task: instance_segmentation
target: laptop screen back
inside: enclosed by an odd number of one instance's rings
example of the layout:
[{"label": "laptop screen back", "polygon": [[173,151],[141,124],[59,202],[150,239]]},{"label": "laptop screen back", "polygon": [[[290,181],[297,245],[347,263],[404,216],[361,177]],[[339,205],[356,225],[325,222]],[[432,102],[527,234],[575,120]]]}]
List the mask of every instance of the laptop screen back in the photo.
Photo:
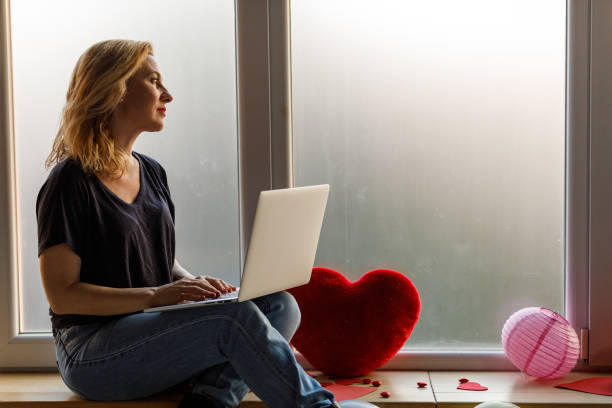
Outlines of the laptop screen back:
[{"label": "laptop screen back", "polygon": [[239,296],[240,301],[246,300],[309,283],[314,262],[329,192],[329,185],[320,185],[265,191],[260,193],[249,246],[246,258]]}]

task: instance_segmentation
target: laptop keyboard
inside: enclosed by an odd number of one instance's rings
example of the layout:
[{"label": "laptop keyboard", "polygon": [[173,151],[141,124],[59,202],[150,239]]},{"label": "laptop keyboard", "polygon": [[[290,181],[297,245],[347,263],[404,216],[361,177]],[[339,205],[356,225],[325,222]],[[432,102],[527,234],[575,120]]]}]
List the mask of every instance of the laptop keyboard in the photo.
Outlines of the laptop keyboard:
[{"label": "laptop keyboard", "polygon": [[215,299],[220,300],[218,299],[234,298],[238,296],[238,290],[222,294],[218,297],[214,298],[206,298],[209,299]]},{"label": "laptop keyboard", "polygon": [[222,293],[219,297],[213,298],[206,298],[205,300],[198,302],[194,302],[196,303],[213,302],[218,303],[222,303],[225,301],[230,301],[238,298],[239,291],[239,287],[234,291],[230,292],[223,294]]}]

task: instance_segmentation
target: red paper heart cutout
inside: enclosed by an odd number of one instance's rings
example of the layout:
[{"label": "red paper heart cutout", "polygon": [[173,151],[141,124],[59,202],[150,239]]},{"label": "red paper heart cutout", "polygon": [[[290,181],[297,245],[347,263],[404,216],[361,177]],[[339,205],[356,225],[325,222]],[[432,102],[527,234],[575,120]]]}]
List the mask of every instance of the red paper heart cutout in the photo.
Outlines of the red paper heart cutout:
[{"label": "red paper heart cutout", "polygon": [[458,389],[476,391],[484,391],[488,390],[488,387],[482,386],[481,384],[474,382],[465,382],[460,384],[457,388]]},{"label": "red paper heart cutout", "polygon": [[418,292],[410,280],[400,273],[395,271],[382,269],[370,271],[353,283],[337,272],[330,269],[317,267],[313,269],[311,279],[308,284],[288,290],[298,301],[302,316],[300,326],[291,342],[315,368],[333,376],[344,377],[353,377],[366,374],[381,366],[397,353],[409,337],[419,317],[421,305]]},{"label": "red paper heart cutout", "polygon": [[556,387],[565,388],[588,393],[603,395],[612,395],[612,378],[608,377],[591,377],[571,382],[557,385]]}]

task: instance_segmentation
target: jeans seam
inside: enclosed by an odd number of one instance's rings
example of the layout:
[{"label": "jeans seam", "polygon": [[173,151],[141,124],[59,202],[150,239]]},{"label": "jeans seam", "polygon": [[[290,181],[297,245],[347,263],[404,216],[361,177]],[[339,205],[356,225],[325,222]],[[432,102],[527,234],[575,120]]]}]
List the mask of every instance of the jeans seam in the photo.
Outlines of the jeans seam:
[{"label": "jeans seam", "polygon": [[243,327],[239,321],[230,317],[224,316],[234,322],[238,327],[246,336],[245,336],[249,341],[252,345],[257,354],[264,358],[262,358],[268,365],[270,367],[278,374],[282,382],[289,386],[296,396],[296,402],[299,394],[293,384],[289,383],[282,374],[268,358],[262,353],[257,345],[257,342],[254,341],[247,330]]},{"label": "jeans seam", "polygon": [[87,364],[101,362],[112,359],[117,356],[133,350],[140,347],[149,342],[161,336],[185,327],[191,326],[200,322],[208,320],[212,320],[218,318],[223,318],[226,316],[220,315],[213,315],[211,316],[207,316],[186,322],[182,322],[155,333],[138,342],[118,350],[113,353],[98,358],[83,360],[78,360],[73,357],[75,356],[69,356],[69,363],[76,365]]},{"label": "jeans seam", "polygon": [[[76,355],[81,348],[86,342],[78,342],[70,354],[68,352],[68,348],[65,343],[62,339],[62,335],[68,333],[69,335],[71,329],[79,327],[80,326],[71,326],[73,327],[66,328],[64,333],[60,334],[58,337],[63,346],[67,356],[69,356],[68,361],[72,362],[74,358],[70,357]],[[96,334],[100,327],[98,327],[88,335],[88,340],[92,336]],[[73,335],[71,339],[69,339],[68,344],[74,342],[78,335]]]},{"label": "jeans seam", "polygon": [[[63,381],[69,389],[79,395],[81,395],[76,391],[76,387],[75,387],[67,381],[63,374],[61,369],[58,364],[58,370]],[[56,347],[60,347],[63,348],[64,353],[67,357],[68,353],[65,346],[63,342],[59,337],[58,339],[58,343],[56,343]],[[68,363],[70,363],[70,358],[68,357]]]}]

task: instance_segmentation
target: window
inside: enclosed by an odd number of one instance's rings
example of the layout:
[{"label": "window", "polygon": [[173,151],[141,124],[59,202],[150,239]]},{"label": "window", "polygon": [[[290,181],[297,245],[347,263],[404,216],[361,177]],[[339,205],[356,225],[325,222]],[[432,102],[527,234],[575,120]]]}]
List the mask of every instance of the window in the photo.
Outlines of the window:
[{"label": "window", "polygon": [[[177,256],[192,270],[202,258],[215,267],[239,270],[239,246],[244,248],[259,189],[326,182],[333,186],[316,263],[345,271],[352,280],[376,266],[404,270],[422,292],[424,309],[420,322],[404,350],[387,366],[392,368],[469,369],[510,368],[495,339],[507,315],[531,299],[565,311],[576,329],[599,323],[601,339],[612,334],[606,316],[589,313],[589,309],[604,310],[588,296],[589,284],[609,270],[604,257],[597,270],[590,270],[591,225],[602,225],[598,233],[605,235],[609,214],[591,211],[590,188],[605,185],[605,177],[591,178],[590,138],[604,138],[605,132],[590,134],[590,129],[611,121],[603,113],[612,91],[600,86],[597,100],[590,99],[591,72],[604,73],[612,69],[603,40],[590,54],[591,39],[608,38],[602,23],[612,16],[612,10],[600,2],[567,1],[567,62],[564,66],[564,3],[556,0],[529,2],[529,13],[511,13],[521,3],[502,1],[449,3],[434,14],[427,3],[385,1],[372,3],[310,0],[218,1],[222,14],[180,13],[179,9],[196,3],[157,4],[147,17],[180,20],[173,32],[195,46],[183,55],[171,37],[127,26],[133,3],[113,18],[118,30],[110,33],[96,23],[74,28],[53,64],[75,57],[96,39],[84,37],[99,30],[100,37],[136,37],[152,41],[167,83],[175,97],[164,134],[142,135],[135,149],[156,157],[169,169],[171,186],[178,208],[177,233],[186,235],[196,230],[198,244],[184,243]],[[0,299],[0,367],[54,367],[54,351],[48,334],[42,322],[20,320],[24,299],[39,290],[17,278],[37,275],[37,263],[24,259],[35,216],[24,196],[35,194],[45,175],[39,165],[50,147],[31,143],[31,166],[21,163],[24,145],[18,86],[39,86],[44,97],[54,98],[37,128],[52,129],[40,137],[50,144],[73,60],[58,72],[64,79],[28,84],[18,65],[25,52],[17,48],[20,27],[16,15],[22,6],[13,4],[13,60],[10,53],[9,0],[1,0],[0,109],[0,277],[4,294]],[[475,322],[458,315],[466,324],[451,326],[449,310],[461,305],[466,312],[482,310],[482,301],[470,283],[484,279],[481,285],[501,294],[503,306]],[[497,279],[504,270],[509,274],[532,271],[542,290],[524,290],[519,297],[506,296]],[[482,59],[482,48],[457,48],[461,40],[474,46],[495,39],[510,48],[505,52],[491,49],[485,64],[468,69],[470,60]],[[527,99],[514,91],[541,87],[539,78],[557,98],[548,107],[542,93]],[[505,55],[523,55],[512,44],[516,39],[527,48],[526,60],[544,63],[528,70]],[[88,2],[84,13],[99,17],[117,3]],[[452,289],[427,279],[435,273],[451,278],[463,276]],[[467,119],[479,110],[503,123],[475,124]],[[471,15],[482,17],[461,32],[469,16],[459,18],[462,7],[480,6]],[[22,12],[29,16],[56,12],[39,2]],[[528,132],[539,125],[552,147],[539,151],[541,139]],[[513,191],[532,198],[542,185],[548,191],[535,201],[514,201]],[[213,243],[201,230],[203,225],[211,227],[216,240],[221,230],[234,232]],[[180,211],[202,217],[194,227],[181,223]],[[181,145],[170,134],[185,123],[179,139],[194,136],[193,144]],[[209,62],[222,69],[214,85],[197,83],[214,74]],[[457,29],[444,41],[440,20]],[[385,211],[374,205],[377,197],[407,193],[384,201]],[[497,19],[495,8],[515,17],[511,23]],[[390,36],[413,32],[405,46]],[[516,171],[507,175],[494,169],[499,162]],[[183,173],[171,167],[174,157],[181,157],[180,169],[193,169]],[[44,24],[29,26],[45,41]],[[547,229],[539,230],[525,221],[535,217]],[[194,95],[205,87],[215,95],[213,99]],[[225,184],[209,190],[203,177]],[[504,134],[479,141],[475,135],[500,132]],[[612,147],[598,144],[600,161]],[[437,61],[429,73],[423,67],[426,60]],[[486,97],[487,105],[461,95]],[[23,177],[30,177],[33,186],[23,189]],[[535,251],[527,244],[543,244],[545,251]],[[533,49],[547,38],[553,46]],[[52,7],[57,10],[69,3],[58,0]],[[507,113],[526,118],[516,124]],[[203,38],[187,34],[195,26]],[[496,95],[505,95],[507,105],[500,105]],[[484,40],[471,27],[487,31]],[[211,253],[191,257],[197,248]],[[551,277],[553,283],[546,287],[542,276]],[[567,127],[567,145],[559,136]],[[514,87],[499,85],[512,78]],[[568,121],[564,125],[564,94]],[[207,26],[218,30],[207,36]],[[431,23],[416,30],[424,19]],[[427,50],[436,46],[445,54]],[[180,97],[179,89],[193,98]],[[228,144],[208,144],[214,139]],[[483,200],[470,202],[479,193]],[[395,219],[384,216],[394,210]]]},{"label": "window", "polygon": [[[12,3],[13,82],[15,121],[15,142],[18,187],[21,277],[20,294],[21,303],[20,326],[22,332],[50,331],[50,326],[46,302],[38,271],[35,206],[36,195],[47,175],[42,164],[49,153],[71,73],[78,57],[93,43],[110,38],[147,39],[151,42],[166,85],[174,96],[174,101],[169,105],[165,129],[159,133],[141,135],[133,149],[158,159],[167,170],[171,192],[176,205],[177,225],[177,257],[187,269],[197,274],[218,274],[233,284],[239,284],[238,206],[234,4],[226,1],[184,4],[179,7],[170,7],[167,3],[144,1],[130,2],[127,10],[123,1],[99,2],[65,1],[58,2],[27,0]],[[117,18],[119,9],[123,9],[124,18]]]},{"label": "window", "polygon": [[164,131],[157,133],[142,133],[133,149],[154,157],[166,168],[172,195],[176,206],[177,256],[183,266],[194,273],[216,275],[235,285],[240,282],[239,207],[236,83],[235,5],[225,0],[173,3],[145,0],[126,3],[120,0],[99,2],[26,0],[11,2],[12,76],[14,122],[14,169],[16,180],[16,222],[19,271],[15,294],[19,305],[15,330],[21,339],[49,337],[50,327],[47,302],[41,285],[37,254],[35,203],[37,192],[48,175],[43,166],[57,129],[70,75],[79,56],[93,43],[111,38],[145,39],[151,42],[166,85],[175,99],[168,107]]},{"label": "window", "polygon": [[421,294],[422,308],[420,320],[406,345],[406,349],[463,350],[501,349],[500,333],[505,319],[520,308],[536,305],[564,311],[565,22],[566,5],[561,1],[495,1],[483,0],[427,2],[386,0],[373,4],[369,1],[293,0],[292,5],[292,57],[295,176],[297,185],[329,183],[331,187],[328,209],[315,265],[333,267],[353,281],[371,269],[388,268],[400,271],[412,280]]}]

